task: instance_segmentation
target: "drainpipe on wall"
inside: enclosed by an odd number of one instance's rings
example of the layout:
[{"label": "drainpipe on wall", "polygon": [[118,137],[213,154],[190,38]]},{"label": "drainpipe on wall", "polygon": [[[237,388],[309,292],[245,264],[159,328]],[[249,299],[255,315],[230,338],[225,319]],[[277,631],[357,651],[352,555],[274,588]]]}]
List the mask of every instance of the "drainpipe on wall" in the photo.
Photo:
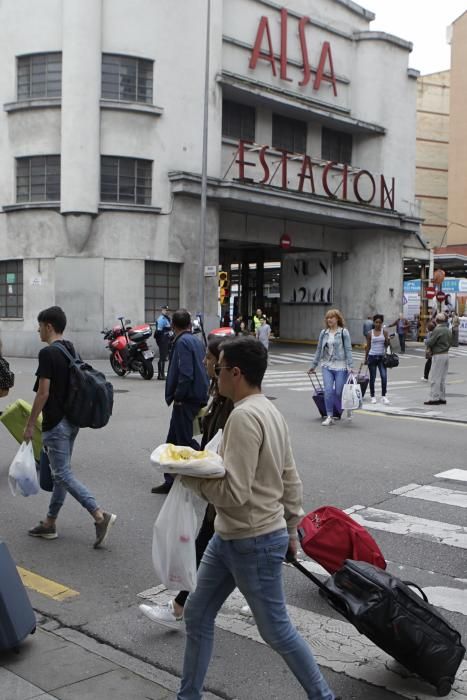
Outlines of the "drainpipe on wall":
[{"label": "drainpipe on wall", "polygon": [[211,0],[207,0],[206,40],[205,63],[204,109],[203,120],[202,170],[201,183],[200,236],[199,261],[198,294],[198,312],[202,319],[204,319],[204,310],[205,306],[204,293],[205,295],[204,284],[205,250],[207,191],[208,120],[209,120],[209,80],[210,58],[210,30]]}]

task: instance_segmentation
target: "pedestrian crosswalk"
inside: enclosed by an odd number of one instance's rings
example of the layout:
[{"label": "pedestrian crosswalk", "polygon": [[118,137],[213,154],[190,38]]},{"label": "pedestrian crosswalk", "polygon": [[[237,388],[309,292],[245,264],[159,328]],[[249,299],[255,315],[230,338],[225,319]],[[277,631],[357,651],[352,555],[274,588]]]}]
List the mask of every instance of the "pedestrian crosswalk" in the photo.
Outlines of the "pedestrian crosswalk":
[{"label": "pedestrian crosswalk", "polygon": [[[467,579],[439,573],[437,580],[441,585],[434,585],[434,572],[415,568],[410,561],[404,561],[403,556],[410,558],[401,544],[401,538],[408,538],[412,541],[429,542],[444,548],[463,550],[460,556],[464,556],[467,548],[467,527],[430,517],[430,507],[437,514],[441,508],[466,508],[467,494],[461,487],[467,482],[467,470],[457,468],[435,473],[431,485],[407,484],[388,492],[393,510],[357,504],[346,509],[353,519],[368,528],[375,538],[383,532],[397,537],[399,561],[388,561],[388,570],[399,577],[403,568],[405,575],[410,567],[410,578],[423,588],[431,603],[449,612],[451,621],[458,619],[458,625],[467,615]],[[310,586],[309,606],[288,605],[290,617],[310,644],[320,665],[355,680],[369,683],[376,688],[383,688],[399,697],[422,700],[432,700],[434,692],[432,687],[407,674],[388,656],[355,630],[353,626],[335,614],[324,614],[313,609],[319,601],[312,584],[303,580],[303,586]],[[235,590],[223,607],[216,620],[216,626],[227,633],[264,645],[252,617],[246,618],[239,612],[246,600]],[[427,502],[424,518],[398,511],[398,498],[419,498]],[[463,660],[448,698],[459,700],[467,696],[467,661]],[[140,593],[140,597],[158,604],[165,604],[174,596],[161,585]],[[301,556],[303,564],[318,575],[328,576],[320,565]],[[448,520],[456,520],[450,509]]]},{"label": "pedestrian crosswalk", "polygon": [[[310,365],[315,351],[309,351],[305,352],[299,351],[295,352],[281,351],[274,349],[269,351],[268,361],[270,365],[285,365],[297,363],[305,363]],[[353,349],[352,354],[355,366],[364,361],[365,355],[364,350],[357,350]],[[424,356],[421,354],[410,354],[406,353],[399,358],[403,361],[407,358],[416,359],[420,359]],[[467,347],[465,353],[467,356]]]},{"label": "pedestrian crosswalk", "polygon": [[[307,374],[307,368],[300,370],[277,370],[270,368],[266,373],[263,382],[264,389],[277,388],[283,388],[297,392],[303,392],[312,391],[313,387]],[[420,383],[414,380],[390,380],[390,388],[402,388],[411,386]],[[318,370],[314,376],[316,386],[323,385],[322,371]],[[379,375],[376,380],[377,391],[379,392],[380,380]]]},{"label": "pedestrian crosswalk", "polygon": [[[272,348],[269,353],[269,365],[284,365],[296,363],[306,363],[310,364],[314,354],[314,350],[306,351],[281,351],[280,349]],[[403,362],[406,358],[413,359],[424,359],[425,351],[425,347],[421,346],[413,349],[401,355],[396,348],[395,352],[399,354],[399,359]],[[449,352],[450,358],[454,358],[467,357],[467,346],[452,347]],[[365,354],[364,350],[359,350],[353,349],[352,353],[355,364],[364,360]]]}]

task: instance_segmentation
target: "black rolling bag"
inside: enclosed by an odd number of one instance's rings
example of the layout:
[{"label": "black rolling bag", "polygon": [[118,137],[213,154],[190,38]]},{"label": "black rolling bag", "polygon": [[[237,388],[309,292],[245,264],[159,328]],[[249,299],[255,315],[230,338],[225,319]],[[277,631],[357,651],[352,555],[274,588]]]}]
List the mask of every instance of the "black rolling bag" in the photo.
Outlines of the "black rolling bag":
[{"label": "black rolling bag", "polygon": [[[426,596],[419,587],[411,583],[405,583],[396,577],[381,569],[365,562],[347,560],[342,568],[323,582],[295,560],[288,560],[319,587],[320,592],[330,605],[356,627],[356,629],[409,670],[436,687],[439,696],[449,695],[457,671],[466,651],[459,634],[428,601]],[[423,597],[414,593],[408,586],[416,587]]]},{"label": "black rolling bag", "polygon": [[16,650],[20,644],[29,634],[33,634],[36,628],[36,618],[25,589],[12,558],[5,544],[0,541],[0,651]]},{"label": "black rolling bag", "polygon": [[[313,400],[322,418],[326,418],[327,414],[326,407],[325,408],[324,389],[317,375],[308,375],[314,390]],[[340,399],[336,398],[334,403],[333,412],[333,418],[340,418],[343,411],[342,411]]]}]

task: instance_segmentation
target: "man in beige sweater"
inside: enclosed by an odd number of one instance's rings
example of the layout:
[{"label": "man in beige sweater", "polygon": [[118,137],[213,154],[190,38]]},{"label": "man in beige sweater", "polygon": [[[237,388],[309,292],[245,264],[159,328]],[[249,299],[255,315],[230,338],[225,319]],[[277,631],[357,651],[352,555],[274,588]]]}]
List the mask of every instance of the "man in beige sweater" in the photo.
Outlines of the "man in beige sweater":
[{"label": "man in beige sweater", "polygon": [[181,686],[177,696],[178,700],[201,700],[203,684],[212,653],[215,617],[224,602],[236,586],[243,593],[251,609],[260,633],[264,640],[281,655],[306,692],[308,698],[315,700],[335,700],[334,696],[323,677],[308,645],[293,626],[287,613],[282,580],[282,565],[287,551],[295,555],[297,548],[297,524],[303,514],[302,503],[302,484],[295,465],[287,426],[283,417],[261,391],[261,384],[267,365],[267,352],[261,343],[250,337],[231,339],[223,345],[217,370],[219,393],[233,400],[235,406],[225,426],[221,449],[226,471],[224,479],[203,479],[183,477],[183,483],[216,507],[215,533],[203,557],[198,573],[197,589],[189,596],[184,612],[187,637]]}]

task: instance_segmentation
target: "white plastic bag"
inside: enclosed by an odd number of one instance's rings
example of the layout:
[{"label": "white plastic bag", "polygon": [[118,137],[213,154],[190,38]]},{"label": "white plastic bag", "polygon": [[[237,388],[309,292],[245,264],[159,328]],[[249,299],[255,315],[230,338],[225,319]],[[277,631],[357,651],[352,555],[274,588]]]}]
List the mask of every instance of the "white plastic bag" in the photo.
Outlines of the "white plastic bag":
[{"label": "white plastic bag", "polygon": [[[167,447],[167,444],[159,445],[152,453],[150,458],[151,462],[159,467],[164,473],[177,474],[202,478],[222,478],[225,474],[225,470],[221,456],[218,453],[222,437],[222,430],[218,430],[210,442],[206,445],[205,449],[209,454],[201,459],[196,458],[181,461],[165,462],[161,464],[160,460],[161,456]],[[174,446],[174,449],[186,450],[186,448],[182,446]]]},{"label": "white plastic bag", "polygon": [[181,484],[181,476],[177,476],[161,510],[154,524],[152,548],[152,558],[155,571],[162,583],[170,590],[180,590],[195,591],[197,574],[195,541],[197,530],[197,518],[194,506],[192,492]]},{"label": "white plastic bag", "polygon": [[346,383],[343,388],[341,401],[343,410],[355,410],[361,408],[362,404],[362,397],[361,388],[357,382],[353,374],[349,372],[349,376]]},{"label": "white plastic bag", "polygon": [[9,468],[8,479],[11,491],[13,495],[19,494],[26,496],[37,494],[40,489],[37,474],[36,464],[34,457],[32,441],[22,443]]}]

